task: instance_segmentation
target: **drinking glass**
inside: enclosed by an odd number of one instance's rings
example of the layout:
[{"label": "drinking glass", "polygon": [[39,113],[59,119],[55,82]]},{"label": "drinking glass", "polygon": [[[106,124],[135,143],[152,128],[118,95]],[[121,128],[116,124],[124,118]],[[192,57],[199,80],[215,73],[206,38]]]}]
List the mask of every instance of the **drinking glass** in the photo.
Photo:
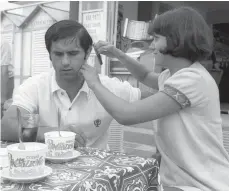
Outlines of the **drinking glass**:
[{"label": "drinking glass", "polygon": [[32,114],[34,113],[28,114],[22,114],[22,112],[20,116],[21,118],[21,133],[22,137],[21,137],[23,142],[36,142],[37,135],[39,122],[39,115],[37,114]]}]

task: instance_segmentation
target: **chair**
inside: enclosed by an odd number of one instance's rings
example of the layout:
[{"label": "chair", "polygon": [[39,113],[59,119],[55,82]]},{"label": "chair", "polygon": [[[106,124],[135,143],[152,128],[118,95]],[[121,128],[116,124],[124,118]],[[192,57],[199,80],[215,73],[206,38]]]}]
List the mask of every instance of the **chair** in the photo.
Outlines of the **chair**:
[{"label": "chair", "polygon": [[223,143],[225,148],[229,155],[229,116],[228,114],[226,115],[223,114],[221,115],[223,124],[222,123],[223,137]]}]

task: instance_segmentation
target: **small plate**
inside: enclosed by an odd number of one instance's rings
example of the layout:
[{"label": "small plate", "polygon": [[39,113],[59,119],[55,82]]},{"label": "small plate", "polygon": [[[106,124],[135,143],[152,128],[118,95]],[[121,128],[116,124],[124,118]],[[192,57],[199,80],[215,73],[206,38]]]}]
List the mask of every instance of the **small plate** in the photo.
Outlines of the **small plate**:
[{"label": "small plate", "polygon": [[78,157],[78,155],[79,157],[81,153],[78,151],[74,150],[73,153],[73,155],[72,156],[62,157],[54,157],[46,156],[46,159],[50,161],[50,162],[57,163],[62,163],[70,161]]},{"label": "small plate", "polygon": [[48,176],[52,173],[52,168],[51,168],[47,166],[45,166],[44,169],[44,173],[43,173],[40,175],[32,176],[30,175],[26,177],[16,177],[12,176],[9,170],[9,168],[3,169],[1,174],[2,176],[2,178],[9,180],[13,182],[20,183],[29,183],[36,182]]}]

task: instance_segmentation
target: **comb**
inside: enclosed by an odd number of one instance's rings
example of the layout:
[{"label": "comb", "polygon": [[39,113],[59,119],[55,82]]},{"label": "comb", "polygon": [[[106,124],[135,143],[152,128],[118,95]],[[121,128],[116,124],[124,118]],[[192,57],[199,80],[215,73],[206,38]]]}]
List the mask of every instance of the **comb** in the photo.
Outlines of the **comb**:
[{"label": "comb", "polygon": [[101,66],[103,63],[101,57],[101,56],[98,52],[93,43],[93,47],[95,51],[97,57],[100,64]]}]

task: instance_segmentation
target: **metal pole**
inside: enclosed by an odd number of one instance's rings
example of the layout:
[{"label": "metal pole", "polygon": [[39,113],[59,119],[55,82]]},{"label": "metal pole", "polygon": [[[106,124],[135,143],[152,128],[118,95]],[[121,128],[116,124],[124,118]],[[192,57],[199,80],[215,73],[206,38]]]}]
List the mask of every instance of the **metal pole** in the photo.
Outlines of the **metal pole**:
[{"label": "metal pole", "polygon": [[79,1],[70,1],[70,6],[69,19],[77,21],[79,21]]}]

